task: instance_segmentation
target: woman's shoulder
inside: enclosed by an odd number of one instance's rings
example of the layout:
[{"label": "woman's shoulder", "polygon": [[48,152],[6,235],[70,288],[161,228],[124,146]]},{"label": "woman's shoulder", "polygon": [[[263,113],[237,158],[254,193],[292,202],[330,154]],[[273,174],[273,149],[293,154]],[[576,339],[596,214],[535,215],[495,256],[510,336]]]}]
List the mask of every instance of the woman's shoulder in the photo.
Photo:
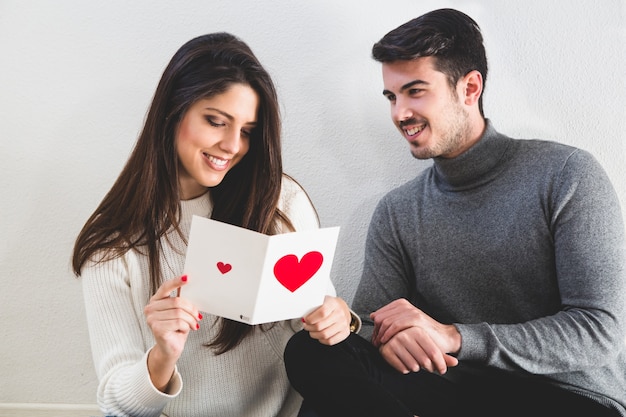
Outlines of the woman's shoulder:
[{"label": "woman's shoulder", "polygon": [[297,182],[294,178],[284,173],[282,180],[281,190],[278,207],[289,219],[297,230],[305,230],[319,227],[319,219],[313,203],[302,185]]},{"label": "woman's shoulder", "polygon": [[287,174],[282,174],[281,191],[281,200],[289,200],[296,197],[300,194],[306,194],[304,187],[293,177]]}]

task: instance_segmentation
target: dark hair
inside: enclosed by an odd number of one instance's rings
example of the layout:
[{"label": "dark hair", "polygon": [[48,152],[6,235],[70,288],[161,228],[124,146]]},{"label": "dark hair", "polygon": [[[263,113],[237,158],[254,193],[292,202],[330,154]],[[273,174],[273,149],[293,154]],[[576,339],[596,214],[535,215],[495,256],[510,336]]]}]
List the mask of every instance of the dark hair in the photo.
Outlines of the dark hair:
[{"label": "dark hair", "polygon": [[[164,71],[157,87],[142,130],[127,162],[113,186],[88,220],[78,236],[74,247],[72,265],[75,275],[80,276],[81,268],[90,260],[102,262],[119,257],[130,250],[138,250],[148,257],[150,268],[150,294],[154,293],[166,277],[161,277],[161,239],[174,229],[183,238],[179,225],[180,207],[179,164],[175,143],[175,137],[178,125],[189,108],[200,99],[209,98],[224,92],[233,84],[249,85],[259,97],[257,124],[251,135],[249,150],[239,163],[225,176],[222,182],[209,190],[213,205],[211,218],[267,234],[277,234],[280,221],[292,230],[292,224],[277,207],[281,187],[282,169],[280,134],[281,126],[278,102],[274,84],[247,44],[229,33],[214,33],[195,38],[184,44],[174,55]],[[210,343],[220,354],[236,346],[254,328],[249,325],[221,318],[221,329],[215,340]]]},{"label": "dark hair", "polygon": [[[451,87],[455,88],[458,81],[471,71],[476,70],[481,73],[483,80],[483,92],[486,84],[488,68],[486,54],[479,25],[472,18],[461,12],[453,9],[437,9],[409,21],[386,34],[381,40],[374,44],[372,51],[373,58],[382,63],[400,60],[412,60],[417,58],[431,56],[435,58],[435,65],[437,70],[445,74]],[[479,110],[483,116],[482,93],[479,102]]]}]

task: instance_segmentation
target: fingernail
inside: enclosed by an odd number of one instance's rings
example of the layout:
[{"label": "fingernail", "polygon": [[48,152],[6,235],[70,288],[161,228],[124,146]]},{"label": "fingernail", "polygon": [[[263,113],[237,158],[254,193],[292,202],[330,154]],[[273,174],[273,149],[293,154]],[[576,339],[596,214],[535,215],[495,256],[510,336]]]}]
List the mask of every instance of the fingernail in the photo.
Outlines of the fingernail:
[{"label": "fingernail", "polygon": [[200,327],[200,326],[197,322],[196,327],[197,331]]},{"label": "fingernail", "polygon": [[181,278],[182,281],[185,282],[187,281],[187,275],[183,275]]},{"label": "fingernail", "polygon": [[199,313],[198,315],[198,319],[201,320],[202,320],[203,317],[202,314]]},{"label": "fingernail", "polygon": [[306,323],[304,318],[301,319],[302,323]]}]

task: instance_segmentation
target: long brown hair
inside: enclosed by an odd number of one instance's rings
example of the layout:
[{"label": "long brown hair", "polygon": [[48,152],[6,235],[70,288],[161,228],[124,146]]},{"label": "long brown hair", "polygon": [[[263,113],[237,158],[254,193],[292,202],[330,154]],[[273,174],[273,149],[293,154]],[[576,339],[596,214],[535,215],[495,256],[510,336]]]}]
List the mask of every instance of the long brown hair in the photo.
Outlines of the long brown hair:
[{"label": "long brown hair", "polygon": [[[281,126],[277,95],[272,80],[248,46],[238,38],[228,33],[214,33],[195,38],[184,44],[175,54],[164,71],[156,90],[145,121],[144,127],[126,164],[110,190],[88,220],[76,239],[72,260],[73,272],[79,277],[86,261],[104,262],[121,256],[130,250],[136,250],[148,256],[150,268],[150,293],[154,294],[164,279],[160,275],[161,238],[165,238],[168,231],[175,230],[183,237],[179,225],[180,213],[179,162],[175,146],[175,136],[178,125],[191,105],[200,99],[208,98],[226,91],[231,85],[239,83],[250,86],[259,96],[259,106],[256,126],[252,133],[249,150],[242,160],[226,175],[222,182],[209,190],[213,205],[211,218],[267,234],[276,234],[281,222],[293,231],[291,223],[277,207],[282,181]],[[241,340],[253,330],[253,326],[221,318],[219,334],[209,344],[220,354],[237,346]]]}]

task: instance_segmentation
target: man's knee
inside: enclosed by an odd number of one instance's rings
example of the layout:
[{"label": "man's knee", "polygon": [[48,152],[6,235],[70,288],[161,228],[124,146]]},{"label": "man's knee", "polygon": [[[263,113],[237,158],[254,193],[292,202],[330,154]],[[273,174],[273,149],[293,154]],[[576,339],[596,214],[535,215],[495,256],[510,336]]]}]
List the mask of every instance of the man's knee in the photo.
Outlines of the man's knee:
[{"label": "man's knee", "polygon": [[318,341],[311,338],[308,332],[304,330],[301,330],[293,335],[289,340],[286,346],[284,351],[285,361],[291,360],[292,357],[298,357],[306,354],[306,352],[313,348],[313,343]]},{"label": "man's knee", "polygon": [[292,385],[298,389],[300,378],[309,373],[308,367],[312,363],[315,356],[314,350],[317,345],[321,345],[318,341],[311,338],[308,332],[301,330],[293,335],[289,340],[284,351],[284,361],[287,375]]}]

